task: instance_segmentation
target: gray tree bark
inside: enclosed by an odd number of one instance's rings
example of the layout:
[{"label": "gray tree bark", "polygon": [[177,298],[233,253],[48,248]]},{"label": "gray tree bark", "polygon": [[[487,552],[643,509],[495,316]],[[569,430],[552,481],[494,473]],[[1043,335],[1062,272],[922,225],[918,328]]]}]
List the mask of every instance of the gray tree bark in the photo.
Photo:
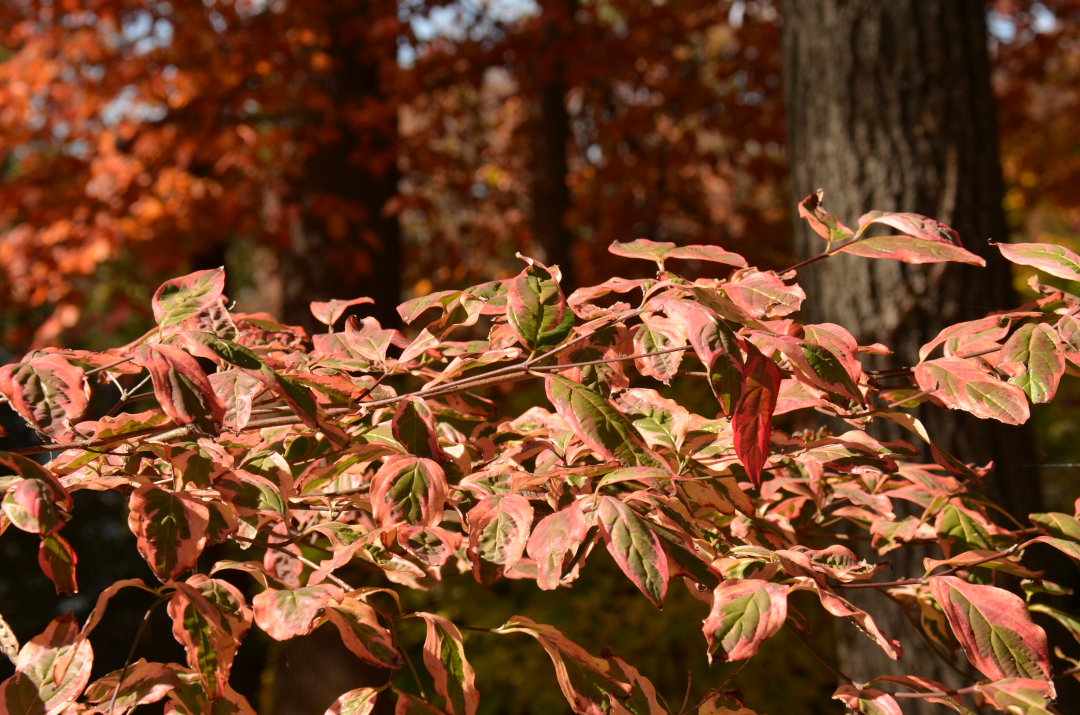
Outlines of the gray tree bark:
[{"label": "gray tree bark", "polygon": [[[1001,205],[1003,182],[998,161],[996,107],[991,89],[984,0],[782,0],[785,97],[793,199],[799,199],[823,187],[826,209],[852,227],[867,210],[906,211],[930,216],[957,229],[967,249],[987,259],[987,268],[956,264],[921,266],[841,255],[814,263],[799,271],[799,280],[809,298],[803,310],[809,322],[833,322],[849,328],[861,343],[882,342],[897,352],[882,367],[915,365],[919,348],[946,326],[1017,305],[1008,265],[986,240],[1005,241],[1008,233]],[[995,468],[987,484],[989,495],[1016,515],[1038,510],[1040,499],[1029,430],[975,419],[965,413],[930,407],[919,414],[937,444],[965,461],[983,464],[993,459]],[[897,608],[890,608],[882,595],[861,593],[853,601],[877,615],[884,630],[903,641],[905,653],[900,663],[891,662],[873,643],[852,629],[838,627],[838,647],[842,670],[860,683],[880,674],[918,673],[956,686],[964,684],[925,647]],[[922,574],[922,552],[916,548],[889,553],[895,578]],[[795,246],[800,260],[821,253],[826,243],[796,217]],[[907,701],[906,713],[936,712],[937,706]]]}]

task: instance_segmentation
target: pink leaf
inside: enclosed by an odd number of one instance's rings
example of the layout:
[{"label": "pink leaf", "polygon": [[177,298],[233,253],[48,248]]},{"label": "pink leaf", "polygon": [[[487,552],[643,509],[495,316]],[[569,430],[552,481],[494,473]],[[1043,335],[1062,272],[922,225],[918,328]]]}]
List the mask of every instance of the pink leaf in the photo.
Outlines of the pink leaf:
[{"label": "pink leaf", "polygon": [[45,355],[26,362],[0,367],[0,393],[7,397],[12,407],[34,427],[61,441],[69,439],[73,436],[70,425],[83,414],[88,404],[84,384],[83,370],[69,363],[58,355]]},{"label": "pink leaf", "polygon": [[134,362],[148,370],[152,379],[155,395],[166,414],[179,426],[196,422],[208,425],[223,423],[225,415],[225,405],[216,394],[203,369],[191,355],[173,345],[140,345],[137,349]]},{"label": "pink leaf", "polygon": [[147,483],[130,496],[128,524],[130,529],[137,537],[137,548],[161,581],[172,579],[184,571],[193,567],[206,542],[205,532],[209,522],[209,512],[207,507],[185,493],[166,491]]},{"label": "pink leaf", "polygon": [[163,328],[177,324],[190,317],[194,317],[214,304],[221,295],[224,289],[225,274],[222,268],[200,271],[178,278],[170,280],[160,286],[153,296],[152,305],[155,320]]},{"label": "pink leaf", "polygon": [[325,302],[318,302],[314,301],[310,303],[310,309],[315,318],[324,324],[332,328],[349,307],[361,304],[373,304],[374,300],[368,297],[361,297],[351,300],[332,300]]},{"label": "pink leaf", "polygon": [[430,459],[422,459],[407,454],[389,459],[378,471],[371,481],[371,498],[373,506],[373,516],[380,525],[388,525],[404,521],[411,524],[436,526],[441,522],[448,489],[445,475],[441,467]]},{"label": "pink leaf", "polygon": [[538,585],[542,590],[551,590],[557,588],[562,578],[562,572],[565,561],[575,555],[586,535],[588,528],[580,504],[576,501],[562,510],[544,518],[535,527],[527,545],[527,554],[536,561],[539,572]]},{"label": "pink leaf", "polygon": [[953,631],[972,664],[988,677],[995,680],[1015,677],[1049,680],[1051,675],[1046,636],[1042,628],[1033,623],[1024,601],[1018,596],[999,588],[968,583],[954,576],[943,576],[929,578],[931,593],[944,611]]},{"label": "pink leaf", "polygon": [[433,676],[436,692],[446,699],[446,711],[452,715],[475,715],[479,702],[479,693],[474,685],[475,673],[465,656],[461,635],[456,626],[444,618],[428,613],[418,613],[428,626],[423,655],[425,666]]},{"label": "pink leaf", "polygon": [[723,661],[747,659],[756,654],[764,641],[774,636],[785,623],[787,616],[787,586],[754,579],[729,578],[716,587],[713,593],[713,604],[703,628],[708,643],[710,663],[715,654]]},{"label": "pink leaf", "polygon": [[487,496],[468,513],[469,533],[469,544],[468,555],[473,565],[473,573],[478,583],[490,583],[512,568],[522,556],[525,550],[533,517],[533,508],[526,498],[517,494]]},{"label": "pink leaf", "polygon": [[1053,244],[1037,243],[1018,243],[1010,244],[998,243],[997,247],[1003,256],[1012,263],[1031,266],[1057,277],[1073,281],[1080,281],[1080,256],[1065,247]]},{"label": "pink leaf", "polygon": [[1022,389],[1000,380],[971,360],[951,357],[922,362],[915,367],[915,376],[921,390],[935,390],[929,394],[951,409],[962,409],[982,419],[994,419],[1009,424],[1017,425],[1026,422],[1030,415],[1028,401]]}]

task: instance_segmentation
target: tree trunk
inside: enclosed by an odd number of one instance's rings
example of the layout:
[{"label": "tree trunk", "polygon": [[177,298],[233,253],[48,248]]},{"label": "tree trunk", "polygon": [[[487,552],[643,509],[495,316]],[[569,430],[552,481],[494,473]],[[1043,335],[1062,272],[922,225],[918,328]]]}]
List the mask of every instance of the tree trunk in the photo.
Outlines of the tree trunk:
[{"label": "tree trunk", "polygon": [[[956,263],[921,266],[841,255],[805,267],[798,277],[808,296],[805,311],[809,321],[838,323],[849,329],[861,343],[883,342],[895,351],[889,367],[917,364],[919,348],[946,326],[1016,305],[1009,266],[986,240],[1005,241],[1008,233],[1001,205],[1003,184],[998,162],[996,108],[991,89],[984,0],[782,0],[785,97],[793,198],[801,198],[823,187],[827,209],[851,226],[867,210],[908,211],[931,216],[957,229],[969,250],[987,259],[986,269]],[[1040,499],[1029,430],[976,419],[965,413],[930,407],[919,414],[936,443],[964,461],[995,464],[987,485],[990,496],[1016,515],[1038,510]],[[888,660],[880,650],[862,635],[839,628],[838,647],[843,671],[861,683],[878,674],[916,673],[958,685],[956,679],[926,648],[897,609],[887,609],[884,596],[861,594],[857,604],[882,614],[882,629],[901,638],[906,652],[899,665]],[[800,260],[820,253],[826,243],[796,218],[795,247]],[[900,563],[892,557],[895,577],[922,574],[919,549],[902,549],[911,553]],[[911,713],[933,712],[938,706],[908,702]]]},{"label": "tree trunk", "polygon": [[571,136],[570,119],[566,106],[565,61],[568,43],[572,36],[577,0],[556,0],[546,5],[541,26],[541,51],[534,70],[536,89],[530,122],[533,163],[531,194],[532,204],[533,257],[548,265],[558,265],[562,272],[562,287],[567,294],[576,287],[571,251],[572,233],[564,223],[571,206],[571,198],[566,179],[568,174],[567,150]]},{"label": "tree trunk", "polygon": [[302,208],[291,229],[292,244],[280,259],[283,282],[283,321],[320,332],[327,328],[316,322],[309,309],[309,302],[369,296],[375,300],[374,306],[361,306],[359,310],[377,317],[384,327],[395,327],[401,323],[396,311],[401,294],[401,244],[398,217],[385,215],[386,203],[398,193],[398,171],[396,163],[396,118],[390,117],[382,127],[357,127],[350,122],[350,114],[371,114],[380,100],[380,61],[364,56],[364,33],[357,31],[357,11],[350,2],[342,9],[339,21],[329,23],[334,36],[329,51],[337,65],[328,88],[336,114],[324,133],[337,135],[336,141],[322,144],[307,164],[304,185],[297,194]]}]

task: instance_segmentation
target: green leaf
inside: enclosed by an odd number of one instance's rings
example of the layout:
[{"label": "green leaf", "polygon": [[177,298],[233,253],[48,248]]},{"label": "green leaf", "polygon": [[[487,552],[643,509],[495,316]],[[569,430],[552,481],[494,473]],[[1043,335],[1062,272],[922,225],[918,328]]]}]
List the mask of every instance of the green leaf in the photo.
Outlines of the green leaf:
[{"label": "green leaf", "polygon": [[456,626],[444,618],[428,613],[418,613],[427,625],[427,634],[424,646],[424,663],[434,679],[436,692],[446,699],[446,711],[452,715],[475,715],[479,701],[479,695],[474,683],[475,673],[465,656],[461,634]]},{"label": "green leaf", "polygon": [[1009,424],[1016,425],[1025,423],[1030,415],[1027,397],[1019,387],[1000,380],[968,359],[947,357],[920,363],[913,371],[921,390],[933,390],[932,395],[951,409],[962,409],[982,419],[994,419]]},{"label": "green leaf", "polygon": [[174,578],[187,569],[193,568],[206,542],[205,532],[209,522],[209,512],[206,506],[187,494],[170,492],[148,484],[133,492],[129,501],[128,527],[137,538],[137,548],[162,582]]},{"label": "green leaf", "polygon": [[628,418],[600,395],[579,384],[556,375],[547,375],[545,384],[549,398],[559,414],[568,422],[582,441],[604,459],[615,460],[626,466],[665,467],[664,463],[646,448],[642,438]]},{"label": "green leaf", "polygon": [[713,656],[718,654],[721,660],[743,660],[751,657],[757,653],[762,643],[776,634],[783,625],[787,616],[787,586],[754,579],[727,578],[715,589],[713,595],[713,605],[703,629],[708,642],[710,663]]},{"label": "green leaf", "polygon": [[1013,263],[1031,266],[1057,277],[1073,281],[1080,281],[1080,258],[1073,252],[1065,247],[1053,244],[1035,243],[1020,243],[1008,244],[998,243],[997,245],[1002,255],[1009,261]]},{"label": "green leaf", "polygon": [[1050,679],[1050,666],[1046,637],[1043,629],[1033,623],[1023,600],[1008,591],[990,586],[970,584],[954,576],[942,576],[929,578],[931,592],[944,611],[954,633],[973,665],[988,677],[995,680],[1016,677],[1046,680]]},{"label": "green leaf", "polygon": [[548,349],[558,345],[564,341],[572,329],[575,319],[558,284],[548,269],[540,264],[534,263],[511,281],[508,292],[508,318],[519,340],[529,349],[535,351]]},{"label": "green leaf", "polygon": [[1026,370],[1021,374],[1009,379],[1009,383],[1019,386],[1028,396],[1032,403],[1047,403],[1053,398],[1065,370],[1065,360],[1061,342],[1056,332],[1046,324],[1029,324],[1022,326],[1008,339],[1002,348],[1000,355],[1000,363],[1019,362]]},{"label": "green leaf", "polygon": [[608,551],[622,570],[658,609],[662,606],[669,579],[669,569],[666,555],[660,539],[626,504],[612,497],[605,496],[600,499],[598,515]]}]

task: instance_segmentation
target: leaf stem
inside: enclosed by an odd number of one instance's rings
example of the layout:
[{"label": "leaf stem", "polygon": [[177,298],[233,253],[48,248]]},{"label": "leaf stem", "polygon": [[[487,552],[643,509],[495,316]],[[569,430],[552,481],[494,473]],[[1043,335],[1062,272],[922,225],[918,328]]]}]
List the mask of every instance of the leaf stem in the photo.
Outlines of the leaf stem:
[{"label": "leaf stem", "polygon": [[389,624],[393,639],[398,649],[407,665],[422,698],[426,701],[428,698],[419,678],[418,673],[406,649],[401,643],[396,626],[395,619],[390,619]]}]

